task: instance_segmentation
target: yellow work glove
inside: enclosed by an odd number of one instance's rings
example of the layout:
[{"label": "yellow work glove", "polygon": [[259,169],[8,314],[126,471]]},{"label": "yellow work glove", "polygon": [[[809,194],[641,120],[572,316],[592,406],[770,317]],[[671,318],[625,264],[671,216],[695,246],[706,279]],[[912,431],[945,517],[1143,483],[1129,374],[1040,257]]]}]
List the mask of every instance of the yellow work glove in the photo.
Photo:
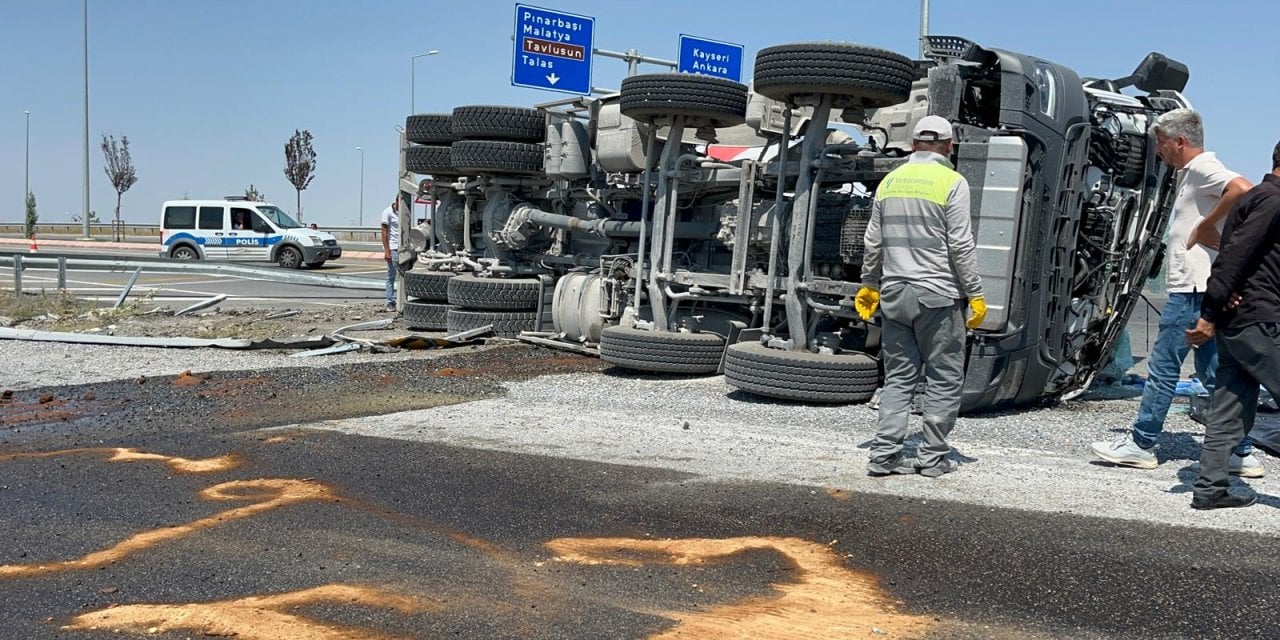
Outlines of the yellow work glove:
[{"label": "yellow work glove", "polygon": [[987,312],[987,308],[983,297],[979,296],[970,298],[969,303],[971,314],[966,322],[966,327],[970,329],[974,329],[981,325],[985,318]]},{"label": "yellow work glove", "polygon": [[864,321],[869,321],[878,308],[880,297],[877,289],[867,286],[863,286],[856,294],[854,300],[854,305],[857,312]]}]

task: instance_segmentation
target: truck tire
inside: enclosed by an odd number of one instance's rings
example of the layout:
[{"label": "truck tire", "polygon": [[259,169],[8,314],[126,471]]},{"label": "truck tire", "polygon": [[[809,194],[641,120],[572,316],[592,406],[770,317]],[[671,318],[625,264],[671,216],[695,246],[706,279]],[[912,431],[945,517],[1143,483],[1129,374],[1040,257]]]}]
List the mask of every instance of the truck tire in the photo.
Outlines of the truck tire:
[{"label": "truck tire", "polygon": [[729,346],[725,360],[725,376],[727,384],[759,396],[804,402],[837,403],[860,403],[870,401],[881,382],[879,363],[874,358],[862,353],[827,355],[772,349],[756,342],[743,342]]},{"label": "truck tire", "polygon": [[620,92],[620,113],[639,121],[648,122],[660,116],[683,116],[707,120],[715,127],[727,127],[745,123],[748,94],[747,86],[730,80],[689,74],[664,73],[631,76],[623,79]]},{"label": "truck tire", "polygon": [[447,283],[447,299],[450,304],[469,309],[500,310],[532,310],[537,308],[541,291],[540,280],[529,279],[481,278],[470,274],[449,279]]},{"label": "truck tire", "polygon": [[447,325],[447,312],[454,308],[452,305],[432,303],[414,302],[406,302],[403,309],[403,318],[407,328],[418,330],[445,330]]},{"label": "truck tire", "polygon": [[717,372],[724,350],[724,338],[712,333],[658,332],[622,326],[611,326],[602,331],[599,348],[601,360],[622,368],[647,372],[670,373],[708,374]]},{"label": "truck tire", "polygon": [[406,139],[411,143],[430,145],[448,145],[457,139],[452,134],[451,115],[447,114],[420,114],[408,116],[406,120]]},{"label": "truck tire", "polygon": [[541,142],[546,138],[546,115],[538,109],[504,106],[478,105],[455,107],[452,113],[452,131],[457,140],[489,140]]},{"label": "truck tire", "polygon": [[1143,135],[1123,134],[1117,147],[1117,166],[1115,182],[1118,187],[1130,189],[1140,187],[1145,178],[1147,138]]},{"label": "truck tire", "polygon": [[770,47],[760,50],[756,57],[754,71],[754,90],[770,98],[785,101],[798,94],[831,94],[854,98],[860,106],[867,108],[885,107],[906,101],[917,74],[913,62],[906,57],[890,51],[859,45],[832,43],[797,43]]},{"label": "truck tire", "polygon": [[404,289],[407,297],[419,302],[447,302],[448,298],[447,292],[448,281],[458,275],[452,272],[420,271],[411,271],[403,274]]},{"label": "truck tire", "polygon": [[455,173],[534,174],[543,174],[544,158],[542,145],[528,143],[497,141],[464,140],[453,143],[450,156],[450,162],[456,169]]},{"label": "truck tire", "polygon": [[300,269],[303,265],[303,255],[301,251],[295,247],[286,245],[280,248],[276,255],[276,262],[281,268],[290,269]]},{"label": "truck tire", "polygon": [[450,335],[488,325],[493,325],[493,335],[498,337],[515,338],[520,332],[536,330],[538,325],[538,313],[534,311],[491,311],[452,309],[447,311],[446,330]]},{"label": "truck tire", "polygon": [[408,148],[405,153],[405,167],[407,171],[417,174],[437,175],[457,173],[451,164],[451,146],[438,146],[416,145]]}]

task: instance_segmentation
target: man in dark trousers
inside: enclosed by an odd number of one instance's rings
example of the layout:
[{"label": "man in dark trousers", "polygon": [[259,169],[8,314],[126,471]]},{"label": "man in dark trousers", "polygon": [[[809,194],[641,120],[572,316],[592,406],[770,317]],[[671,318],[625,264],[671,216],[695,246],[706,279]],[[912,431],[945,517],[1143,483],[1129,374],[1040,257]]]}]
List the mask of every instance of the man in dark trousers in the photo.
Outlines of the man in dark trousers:
[{"label": "man in dark trousers", "polygon": [[[867,471],[874,476],[915,473],[934,479],[955,469],[947,439],[958,416],[963,382],[966,328],[977,328],[985,319],[986,309],[977,264],[970,212],[969,183],[950,164],[954,133],[950,122],[936,114],[922,117],[913,129],[913,152],[906,163],[891,171],[876,189],[871,218],[864,237],[865,251],[861,288],[855,296],[855,308],[863,320],[869,320],[879,307],[883,315],[881,351],[885,374],[876,436],[871,445]],[[914,461],[903,460],[902,453],[913,395],[921,378],[927,381],[922,400],[924,440]]]},{"label": "man in dark trousers", "polygon": [[1200,476],[1195,482],[1192,508],[1201,510],[1249,506],[1257,500],[1255,495],[1233,495],[1229,493],[1228,459],[1232,450],[1254,427],[1260,384],[1274,396],[1280,394],[1280,143],[1273,150],[1273,171],[1246,194],[1227,217],[1218,254],[1213,263],[1197,326],[1187,332],[1188,340],[1196,347],[1214,338],[1219,352],[1217,382],[1201,455]]}]

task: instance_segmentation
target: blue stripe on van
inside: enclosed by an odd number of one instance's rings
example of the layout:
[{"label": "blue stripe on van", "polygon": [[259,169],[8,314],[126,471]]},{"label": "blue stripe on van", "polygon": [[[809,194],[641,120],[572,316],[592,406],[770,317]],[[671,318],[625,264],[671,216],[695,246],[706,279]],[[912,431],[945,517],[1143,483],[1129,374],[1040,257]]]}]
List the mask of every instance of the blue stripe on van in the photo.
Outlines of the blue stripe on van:
[{"label": "blue stripe on van", "polygon": [[167,246],[181,240],[189,240],[201,246],[266,246],[270,247],[282,241],[283,235],[272,235],[268,236],[258,235],[233,238],[227,237],[202,237],[187,233],[175,233],[166,237],[163,244]]},{"label": "blue stripe on van", "polygon": [[198,237],[188,233],[176,233],[166,237],[163,243],[165,246],[170,245],[180,240],[189,240],[194,242],[199,245],[203,245],[206,243],[206,239],[202,237]]}]

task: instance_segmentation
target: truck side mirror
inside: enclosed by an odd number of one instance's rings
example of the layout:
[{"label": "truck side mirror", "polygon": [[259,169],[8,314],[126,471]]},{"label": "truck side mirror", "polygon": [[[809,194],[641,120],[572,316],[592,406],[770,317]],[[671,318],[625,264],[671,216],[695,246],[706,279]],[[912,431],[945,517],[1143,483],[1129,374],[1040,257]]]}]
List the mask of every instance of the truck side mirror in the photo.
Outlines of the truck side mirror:
[{"label": "truck side mirror", "polygon": [[1136,88],[1147,93],[1153,93],[1163,90],[1168,90],[1180,92],[1186,87],[1189,79],[1189,69],[1185,64],[1167,57],[1160,53],[1152,52],[1147,55],[1137,68],[1131,77]]}]

